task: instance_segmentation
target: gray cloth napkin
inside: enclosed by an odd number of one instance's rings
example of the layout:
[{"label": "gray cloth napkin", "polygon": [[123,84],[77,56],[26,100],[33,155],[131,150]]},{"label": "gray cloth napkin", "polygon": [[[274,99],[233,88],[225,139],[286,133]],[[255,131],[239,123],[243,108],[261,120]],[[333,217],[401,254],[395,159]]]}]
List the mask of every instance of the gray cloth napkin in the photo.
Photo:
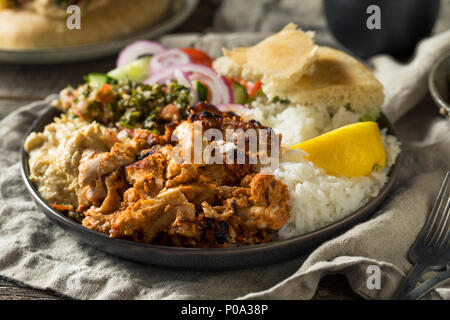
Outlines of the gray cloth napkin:
[{"label": "gray cloth napkin", "polygon": [[[450,123],[438,116],[429,98],[421,99],[426,90],[425,79],[432,60],[448,51],[449,32],[423,42],[418,49],[417,57],[409,65],[403,66],[386,57],[376,57],[371,61],[376,69],[376,74],[386,87],[387,102],[383,110],[395,120],[406,113],[396,124],[400,138],[404,140],[400,176],[390,196],[372,219],[323,244],[308,256],[270,266],[233,271],[210,272],[156,268],[127,261],[104,253],[76,240],[46,218],[31,200],[21,180],[19,169],[19,150],[25,131],[43,110],[35,104],[24,107],[6,117],[0,124],[0,276],[38,288],[51,290],[71,297],[85,299],[233,299],[237,298],[258,299],[310,299],[314,294],[320,278],[327,274],[338,273],[345,275],[354,291],[365,298],[384,299],[391,297],[402,278],[411,266],[406,257],[407,252],[425,221],[445,173],[450,167]],[[253,44],[262,38],[263,34],[244,33],[234,34],[211,34],[206,35],[170,36],[162,38],[163,44],[174,47],[193,45],[208,51],[216,57],[223,45],[228,47]],[[381,289],[368,289],[368,266],[378,266],[381,271]],[[450,299],[450,289],[441,288],[430,294],[430,298]],[[388,73],[398,74],[393,80]],[[402,68],[409,71],[396,73]]]}]

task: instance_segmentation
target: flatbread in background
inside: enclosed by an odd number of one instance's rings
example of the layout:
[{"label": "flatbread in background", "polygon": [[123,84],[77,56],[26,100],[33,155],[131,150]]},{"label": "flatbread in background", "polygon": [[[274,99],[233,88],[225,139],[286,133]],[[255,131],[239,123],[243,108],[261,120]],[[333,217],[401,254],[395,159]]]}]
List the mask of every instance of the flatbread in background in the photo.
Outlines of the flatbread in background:
[{"label": "flatbread in background", "polygon": [[23,3],[23,9],[33,11],[41,15],[44,15],[52,17],[56,17],[63,18],[67,16],[66,8],[72,3],[73,3],[81,7],[82,14],[85,14],[90,11],[109,5],[112,0],[83,0],[75,2],[75,1],[70,2],[66,5],[59,5],[57,0],[33,0]]},{"label": "flatbread in background", "polygon": [[0,49],[25,49],[48,48],[82,45],[94,43],[122,37],[158,22],[161,17],[165,14],[170,4],[170,0],[110,0],[109,4],[88,10],[81,18],[81,30],[69,30],[66,25],[67,16],[62,18],[45,15],[32,10],[18,9],[14,10],[8,9],[0,11]]},{"label": "flatbread in background", "polygon": [[297,80],[310,69],[309,68],[316,58],[316,53],[317,47],[314,42],[312,32],[305,33],[297,29],[296,25],[291,23],[278,33],[271,36],[254,46],[249,48],[238,48],[231,50],[223,49],[224,57],[217,60],[214,66],[219,72],[227,74],[231,76],[240,77],[249,81],[257,81],[267,76],[273,79],[290,79]]}]

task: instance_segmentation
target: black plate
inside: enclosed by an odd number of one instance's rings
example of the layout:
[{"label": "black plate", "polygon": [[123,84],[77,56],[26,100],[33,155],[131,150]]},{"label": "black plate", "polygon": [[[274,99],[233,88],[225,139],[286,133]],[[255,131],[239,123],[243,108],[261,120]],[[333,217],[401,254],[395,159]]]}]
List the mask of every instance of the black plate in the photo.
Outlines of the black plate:
[{"label": "black plate", "polygon": [[[263,244],[231,248],[216,248],[208,249],[172,247],[138,243],[126,240],[112,239],[106,235],[86,228],[64,216],[49,206],[28,178],[29,174],[28,155],[25,151],[22,142],[21,155],[21,171],[24,182],[33,199],[48,217],[80,240],[101,250],[120,257],[138,262],[159,266],[201,269],[225,269],[250,267],[271,264],[303,255],[327,240],[334,237],[358,223],[362,222],[371,216],[388,194],[398,175],[400,157],[391,169],[388,182],[380,191],[377,197],[370,199],[368,203],[357,211],[334,223],[310,233],[290,239],[271,242]],[[41,132],[60,112],[51,106],[44,114],[35,121],[26,136],[33,132]],[[383,114],[380,123],[382,127],[387,127],[390,134],[396,135],[393,127]],[[47,108],[49,103],[42,101],[42,107]]]}]

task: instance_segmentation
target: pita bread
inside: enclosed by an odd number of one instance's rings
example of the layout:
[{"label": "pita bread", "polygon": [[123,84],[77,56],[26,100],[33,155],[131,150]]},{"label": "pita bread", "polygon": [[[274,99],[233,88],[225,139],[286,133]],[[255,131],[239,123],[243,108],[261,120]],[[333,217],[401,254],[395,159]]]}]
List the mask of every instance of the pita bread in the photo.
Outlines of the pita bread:
[{"label": "pita bread", "polygon": [[[246,50],[238,48],[232,51],[224,50],[225,56],[216,60],[213,67],[222,75],[233,78],[239,78],[253,82],[261,80],[263,92],[271,99],[277,97],[290,100],[292,102],[304,105],[325,105],[332,110],[349,104],[352,109],[360,113],[364,113],[379,109],[384,101],[383,86],[361,62],[343,52],[327,47],[310,46],[315,48],[309,51],[300,49],[295,53],[295,46],[291,43],[285,46],[269,37],[270,41],[265,40],[256,46]],[[292,38],[279,37],[277,33],[276,40],[285,41]],[[253,57],[260,58],[251,63],[247,61]],[[293,33],[292,24],[288,29]],[[275,70],[278,66],[284,70]],[[289,50],[283,52],[286,46]],[[261,53],[257,50],[266,50]],[[259,65],[254,65],[257,60]]]},{"label": "pita bread", "polygon": [[336,109],[346,105],[350,105],[351,109],[361,113],[366,113],[380,108],[384,101],[383,86],[363,64],[354,58],[341,51],[327,47],[319,47],[317,60],[315,61],[310,74],[305,75],[297,81],[270,81],[263,86],[263,90],[270,100],[277,96],[283,99],[287,99],[303,105],[312,105],[325,104],[329,107]]},{"label": "pita bread", "polygon": [[81,45],[104,41],[124,36],[155,23],[164,15],[170,4],[170,0],[111,0],[108,5],[95,8],[86,12],[81,19],[81,30],[69,30],[66,25],[67,16],[62,18],[40,14],[33,10],[18,9],[14,10],[8,9],[0,10],[0,48],[7,49],[27,49],[61,47]]},{"label": "pita bread", "polygon": [[297,80],[308,71],[309,67],[315,60],[317,47],[314,43],[313,37],[314,33],[305,33],[297,29],[296,25],[291,23],[278,33],[267,38],[255,46],[248,48],[237,48],[231,51],[223,48],[224,58],[216,61],[214,67],[220,72],[242,77],[251,81],[256,81],[268,76],[273,79],[290,79]]}]

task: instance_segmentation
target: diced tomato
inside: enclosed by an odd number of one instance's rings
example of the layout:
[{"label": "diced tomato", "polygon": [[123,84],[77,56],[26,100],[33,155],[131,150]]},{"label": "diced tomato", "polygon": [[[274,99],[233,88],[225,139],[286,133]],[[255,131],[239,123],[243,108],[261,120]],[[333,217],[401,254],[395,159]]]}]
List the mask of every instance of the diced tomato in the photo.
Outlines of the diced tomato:
[{"label": "diced tomato", "polygon": [[103,94],[109,93],[112,89],[112,86],[109,84],[105,83],[105,85],[104,83],[100,91]]},{"label": "diced tomato", "polygon": [[71,205],[61,205],[53,203],[49,205],[51,206],[51,207],[58,211],[71,211],[73,210],[73,206]]},{"label": "diced tomato", "polygon": [[98,99],[105,105],[114,101],[114,95],[112,91],[112,86],[109,84],[104,84],[100,90],[98,95]]},{"label": "diced tomato", "polygon": [[260,80],[255,83],[250,82],[239,78],[226,78],[226,79],[230,86],[235,82],[237,82],[246,88],[247,93],[250,99],[259,89],[261,89],[262,84]]},{"label": "diced tomato", "polygon": [[247,82],[247,86],[246,86],[249,98],[251,98],[261,87],[262,86],[261,81],[256,81],[258,82],[254,83]]},{"label": "diced tomato", "polygon": [[192,48],[181,48],[181,50],[187,54],[189,56],[193,63],[203,65],[210,67],[212,67],[213,60],[210,57],[210,56],[203,51],[198,49]]},{"label": "diced tomato", "polygon": [[236,79],[236,83],[237,82],[239,83],[247,89],[248,85],[248,82],[242,79]]}]

